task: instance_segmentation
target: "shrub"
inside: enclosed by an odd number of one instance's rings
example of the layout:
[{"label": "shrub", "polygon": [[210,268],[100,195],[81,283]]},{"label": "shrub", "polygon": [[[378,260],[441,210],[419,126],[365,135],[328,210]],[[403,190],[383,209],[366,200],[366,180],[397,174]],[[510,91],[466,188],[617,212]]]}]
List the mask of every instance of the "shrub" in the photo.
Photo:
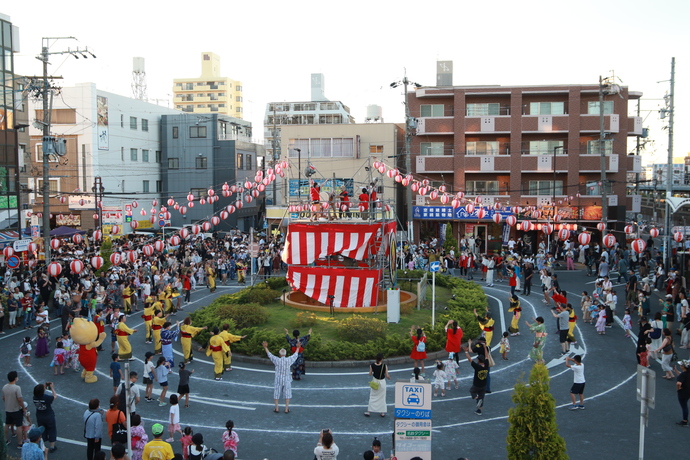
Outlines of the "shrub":
[{"label": "shrub", "polygon": [[266,281],[266,283],[270,289],[283,291],[281,290],[289,285],[288,284],[287,281],[285,277],[269,277]]},{"label": "shrub", "polygon": [[216,313],[219,318],[224,321],[228,320],[232,320],[239,329],[256,326],[264,323],[268,320],[269,314],[267,309],[256,303],[250,303],[248,304],[232,304],[218,307]]},{"label": "shrub", "polygon": [[262,305],[273,303],[282,295],[281,291],[270,289],[266,284],[262,283],[255,286],[240,290],[236,293],[219,297],[214,303],[218,302],[222,299],[222,303],[227,304],[243,304],[256,303]]},{"label": "shrub", "polygon": [[296,318],[293,319],[290,324],[291,328],[296,329],[314,326],[318,322],[318,318],[314,312],[308,312],[304,311],[306,312],[301,312],[297,314]]},{"label": "shrub", "polygon": [[387,329],[387,323],[381,320],[373,318],[366,318],[358,315],[354,315],[339,322],[336,328],[339,337],[346,341],[362,344],[376,339],[385,337]]}]

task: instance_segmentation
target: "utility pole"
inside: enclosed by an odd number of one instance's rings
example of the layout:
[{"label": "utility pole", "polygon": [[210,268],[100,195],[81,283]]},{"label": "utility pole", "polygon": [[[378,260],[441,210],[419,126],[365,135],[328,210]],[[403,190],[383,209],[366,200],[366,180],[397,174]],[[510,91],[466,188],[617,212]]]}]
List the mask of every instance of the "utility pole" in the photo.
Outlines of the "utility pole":
[{"label": "utility pole", "polygon": [[96,213],[98,216],[98,220],[96,228],[102,228],[102,202],[105,189],[103,185],[101,176],[96,176],[94,179],[94,184],[92,190],[95,196]]},{"label": "utility pole", "polygon": [[[276,116],[275,103],[273,106],[273,119],[272,142],[272,152],[274,168],[277,163],[277,145],[278,143],[276,137],[277,137]],[[277,206],[277,181],[273,181],[273,206]]]},{"label": "utility pole", "polygon": [[43,200],[43,231],[45,262],[46,266],[51,261],[50,232],[50,178],[49,155],[57,153],[55,140],[50,135],[52,107],[53,88],[49,86],[48,79],[48,73],[49,55],[56,55],[69,54],[78,59],[90,56],[96,59],[96,56],[86,48],[82,50],[78,48],[73,50],[50,52],[50,41],[63,39],[76,40],[75,37],[70,36],[68,37],[43,37],[41,53],[36,58],[42,62],[42,87],[40,91],[42,96],[43,120],[42,158],[43,166],[42,176],[43,184],[42,188]]},{"label": "utility pole", "polygon": [[667,169],[667,175],[665,209],[665,224],[664,247],[664,252],[663,256],[665,269],[668,274],[671,257],[671,237],[672,213],[669,199],[672,195],[673,177],[673,152],[674,118],[674,95],[675,73],[675,57],[672,57],[671,66],[670,90],[667,100],[667,107],[662,110],[662,114],[668,113],[669,117],[668,130],[668,146]]},{"label": "utility pole", "polygon": [[600,133],[599,144],[601,175],[600,181],[601,183],[602,213],[602,220],[605,225],[602,234],[602,243],[603,241],[603,237],[607,234],[608,218],[608,199],[606,187],[607,185],[606,172],[607,168],[605,142],[606,133],[605,130],[604,105],[604,83],[605,81],[600,75],[599,80],[599,115]]}]

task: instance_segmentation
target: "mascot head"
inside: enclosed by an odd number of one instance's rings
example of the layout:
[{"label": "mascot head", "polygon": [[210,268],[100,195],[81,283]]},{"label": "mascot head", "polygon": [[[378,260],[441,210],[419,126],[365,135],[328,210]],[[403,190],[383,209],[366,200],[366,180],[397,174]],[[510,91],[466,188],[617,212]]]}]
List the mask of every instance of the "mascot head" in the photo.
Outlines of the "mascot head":
[{"label": "mascot head", "polygon": [[74,342],[80,345],[86,345],[94,343],[99,340],[99,335],[97,327],[94,323],[82,318],[75,318],[70,329],[70,335]]}]

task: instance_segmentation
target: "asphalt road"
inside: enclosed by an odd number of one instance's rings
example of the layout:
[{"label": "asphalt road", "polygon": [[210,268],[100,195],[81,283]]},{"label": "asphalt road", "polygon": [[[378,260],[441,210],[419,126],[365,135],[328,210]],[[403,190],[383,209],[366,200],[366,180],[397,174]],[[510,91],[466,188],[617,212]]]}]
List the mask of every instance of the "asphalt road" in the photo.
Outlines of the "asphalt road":
[{"label": "asphalt road", "polygon": [[[533,339],[524,326],[524,320],[540,315],[545,317],[549,336],[544,357],[550,366],[551,391],[557,401],[557,419],[571,459],[637,459],[641,407],[636,399],[636,363],[634,341],[625,338],[619,324],[600,337],[591,325],[578,321],[576,332],[578,343],[571,354],[583,353],[586,370],[586,410],[568,411],[572,374],[563,363],[555,330],[555,321],[542,301],[538,287],[530,297],[523,297],[522,336],[511,338],[511,351],[507,362],[494,352],[497,364],[492,370],[492,394],[487,396],[482,417],[476,416],[468,392],[471,381],[471,369],[466,362],[461,364],[461,387],[433,400],[433,459],[451,460],[464,456],[473,459],[506,459],[507,416],[513,387],[519,377],[527,378],[532,364],[527,357]],[[235,362],[232,372],[225,374],[223,382],[214,381],[210,360],[196,352],[191,389],[190,408],[181,408],[181,424],[204,434],[205,444],[222,450],[221,437],[226,420],[232,419],[240,438],[239,449],[240,458],[282,460],[312,458],[320,429],[331,428],[340,451],[339,459],[360,459],[376,435],[382,440],[384,453],[390,451],[393,422],[393,392],[391,384],[387,396],[390,414],[386,417],[364,416],[368,399],[367,368],[336,369],[318,368],[308,369],[305,379],[293,383],[293,396],[290,414],[273,412],[273,367]],[[26,397],[37,382],[54,381],[60,398],[53,405],[58,417],[58,450],[49,458],[59,460],[85,458],[82,417],[89,399],[99,397],[104,407],[112,393],[112,383],[108,377],[109,353],[100,355],[97,384],[86,385],[71,369],[56,379],[47,359],[32,358],[33,367],[23,368],[17,354],[24,330],[0,335],[0,367],[5,371],[19,369],[21,386]],[[655,362],[651,368],[657,373],[656,409],[651,410],[646,435],[645,459],[676,458],[690,446],[690,430],[675,425],[681,416],[674,384],[661,378],[660,365]],[[508,285],[497,282],[495,287],[486,289],[497,325],[494,343],[510,322],[507,306]],[[579,293],[584,289],[591,292],[594,280],[585,276],[583,271],[569,272],[561,271],[558,278],[573,303],[579,305]],[[138,408],[149,434],[152,423],[167,421],[169,407],[142,401]],[[207,305],[218,295],[236,291],[236,287],[220,287],[215,295],[201,289],[193,294],[193,303],[187,310]],[[131,368],[142,374],[142,357],[153,346],[144,344],[144,335],[140,331],[132,339],[136,359]],[[392,365],[390,371],[392,379],[409,379],[411,365]],[[170,390],[177,389],[177,375],[170,377]],[[128,325],[137,327],[141,320],[135,315]],[[689,350],[678,350],[681,359],[690,356]],[[18,453],[13,442],[9,449]],[[180,452],[180,442],[173,447]],[[434,367],[429,359],[427,369]]]}]

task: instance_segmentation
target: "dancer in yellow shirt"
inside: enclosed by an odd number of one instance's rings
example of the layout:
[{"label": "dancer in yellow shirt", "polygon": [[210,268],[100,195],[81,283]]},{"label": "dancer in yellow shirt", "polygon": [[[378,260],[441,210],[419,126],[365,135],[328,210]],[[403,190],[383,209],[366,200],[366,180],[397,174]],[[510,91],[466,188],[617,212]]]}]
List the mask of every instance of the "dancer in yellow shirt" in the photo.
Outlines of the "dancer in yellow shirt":
[{"label": "dancer in yellow shirt", "polygon": [[213,357],[214,365],[214,370],[215,380],[222,380],[224,355],[230,350],[229,347],[221,337],[220,335],[219,328],[215,327],[212,332],[213,335],[211,337],[205,355]]},{"label": "dancer in yellow shirt", "polygon": [[192,322],[190,317],[186,317],[180,327],[181,335],[181,339],[180,339],[184,357],[184,362],[188,363],[193,361],[192,344],[192,340],[200,331],[208,329],[207,325],[201,328],[192,326],[191,324]]},{"label": "dancer in yellow shirt", "polygon": [[126,360],[132,359],[132,349],[131,345],[129,341],[129,336],[138,330],[129,328],[126,324],[126,315],[120,315],[119,321],[116,332],[118,347],[118,353],[121,360]]},{"label": "dancer in yellow shirt", "polygon": [[229,333],[229,324],[224,324],[223,329],[220,333],[220,336],[224,341],[228,347],[228,351],[224,357],[224,365],[226,371],[232,371],[231,364],[232,353],[230,349],[230,344],[239,341],[247,336],[239,336]]}]

